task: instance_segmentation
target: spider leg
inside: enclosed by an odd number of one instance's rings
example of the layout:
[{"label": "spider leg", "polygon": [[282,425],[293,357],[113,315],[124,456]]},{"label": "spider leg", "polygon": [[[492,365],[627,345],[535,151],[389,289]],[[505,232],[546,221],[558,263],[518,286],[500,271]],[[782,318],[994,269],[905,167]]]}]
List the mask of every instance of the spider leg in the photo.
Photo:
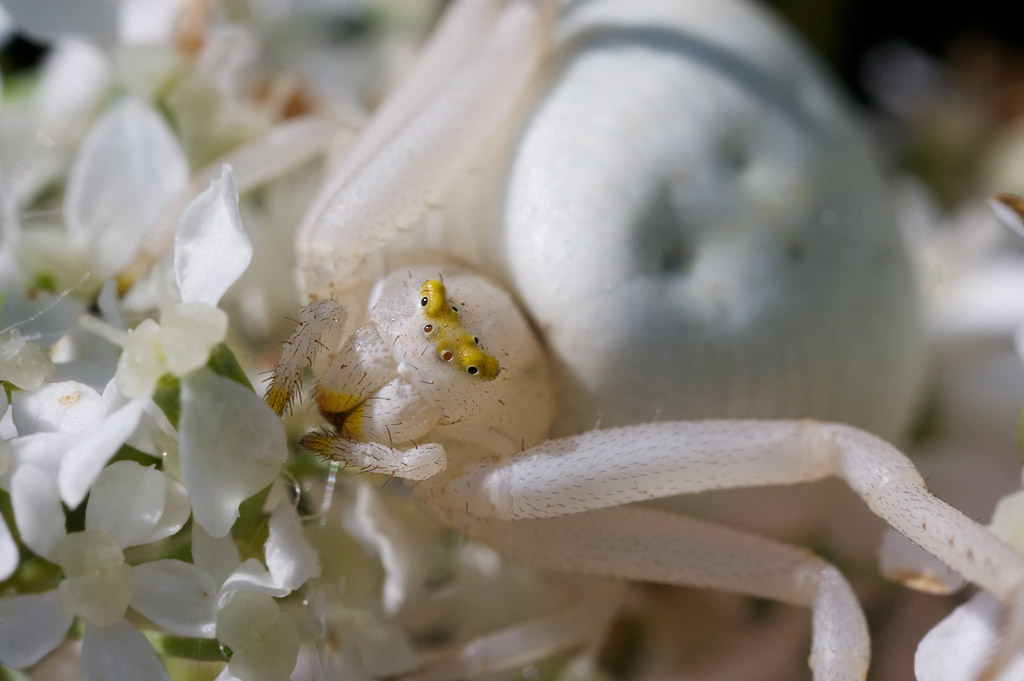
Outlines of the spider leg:
[{"label": "spider leg", "polygon": [[321,432],[312,432],[301,438],[299,444],[303,447],[333,461],[338,461],[347,466],[355,467],[367,472],[387,474],[410,480],[423,480],[434,476],[444,471],[447,466],[447,457],[444,447],[440,444],[431,442],[399,449],[376,442],[362,442],[337,433]]},{"label": "spider leg", "polygon": [[631,506],[601,510],[560,517],[512,522],[479,521],[468,526],[469,533],[509,557],[547,569],[652,582],[720,589],[810,607],[813,611],[813,642],[809,662],[816,681],[864,680],[870,656],[869,637],[863,613],[849,585],[835,567],[804,550],[719,525],[645,507]]},{"label": "spider leg", "polygon": [[265,395],[265,401],[279,415],[288,410],[301,385],[302,373],[307,366],[312,366],[323,349],[331,350],[340,343],[347,314],[341,305],[331,300],[316,300],[303,308],[300,314],[300,322],[293,334],[283,345],[280,357]]},{"label": "spider leg", "polygon": [[1007,603],[1020,590],[1024,576],[1024,558],[971,519],[931,494],[910,460],[886,442],[855,427],[806,421],[717,421],[661,422],[590,432],[546,442],[500,462],[484,462],[432,495],[450,513],[466,510],[478,517],[510,520],[559,516],[655,498],[715,489],[800,483],[839,475],[889,525],[969,579]]},{"label": "spider leg", "polygon": [[492,9],[471,7],[474,3],[459,3],[442,33],[470,34],[475,26],[484,35],[466,43],[475,47],[466,55],[464,48],[434,45],[427,52],[422,83],[410,79],[401,85],[381,112],[381,122],[371,123],[363,137],[354,143],[352,161],[346,161],[331,177],[308,211],[298,236],[299,274],[307,291],[326,298],[340,281],[348,288],[359,283],[352,280],[363,257],[407,230],[465,174],[490,139],[509,120],[546,52],[555,11],[551,1],[513,0],[498,12],[493,2],[486,3]]}]

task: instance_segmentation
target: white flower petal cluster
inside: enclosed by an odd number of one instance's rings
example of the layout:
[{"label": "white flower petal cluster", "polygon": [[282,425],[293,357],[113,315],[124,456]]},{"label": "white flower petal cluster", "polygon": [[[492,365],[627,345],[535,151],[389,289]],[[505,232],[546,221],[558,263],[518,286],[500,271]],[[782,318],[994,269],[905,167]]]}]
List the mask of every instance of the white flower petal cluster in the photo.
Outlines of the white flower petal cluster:
[{"label": "white flower petal cluster", "polygon": [[[23,465],[31,465],[47,472],[59,487],[61,500],[72,508],[81,503],[101,469],[135,430],[143,414],[145,402],[138,400],[125,402],[111,381],[102,395],[89,386],[73,381],[45,384],[35,391],[15,391],[11,412],[19,436],[10,440],[11,454],[10,476]],[[0,474],[0,488],[7,488],[10,481]]]},{"label": "white flower petal cluster", "polygon": [[289,502],[277,504],[270,517],[269,534],[264,551],[266,568],[255,559],[241,561],[236,547],[230,539],[212,537],[199,526],[193,526],[193,554],[196,564],[211,574],[221,578],[216,603],[216,638],[232,649],[232,659],[218,677],[219,681],[273,681],[287,677],[295,665],[299,649],[298,629],[291,616],[281,611],[274,598],[285,596],[320,574],[319,558],[302,533],[298,516]]},{"label": "white flower petal cluster", "polygon": [[[254,95],[252,70],[266,26],[229,24],[219,15],[200,18],[199,33],[190,36],[182,0],[103,0],[87,11],[55,0],[3,0],[18,28],[50,44],[46,61],[29,85],[4,100],[0,116],[0,275],[7,313],[27,324],[0,331],[0,376],[13,390],[0,390],[0,489],[10,495],[12,514],[0,515],[0,579],[26,577],[18,568],[40,561],[59,578],[44,591],[0,597],[0,665],[28,669],[56,649],[72,651],[87,679],[167,679],[158,641],[165,634],[222,643],[232,655],[219,680],[272,681],[292,675],[308,621],[296,622],[296,600],[281,602],[320,574],[320,556],[307,540],[299,516],[289,499],[264,506],[268,531],[262,558],[242,560],[235,543],[246,530],[234,529],[243,504],[279,478],[288,451],[282,423],[237,375],[216,364],[229,328],[227,310],[242,309],[272,325],[292,307],[288,263],[278,252],[291,238],[275,224],[296,222],[313,191],[319,169],[309,163],[339,126],[333,115],[283,119],[296,90],[295,79],[272,80],[267,94]],[[372,576],[356,607],[344,605],[343,585],[325,607],[344,638],[341,668],[395,674],[416,668],[418,661],[409,637],[390,616],[425,595],[427,540],[366,496],[347,531],[363,542]],[[121,286],[156,232],[169,235],[173,228],[173,257],[163,256],[119,299]],[[245,207],[245,225],[266,227],[256,237],[262,260],[250,269],[255,250],[241,220],[235,173],[220,161],[230,151],[244,192],[275,181]],[[167,557],[187,539],[181,529],[191,516],[192,563]],[[238,145],[257,139],[276,125],[277,143],[252,151]],[[386,582],[383,608],[377,589],[379,571]],[[248,268],[250,281],[229,290]]]},{"label": "white flower petal cluster", "polygon": [[[218,580],[196,565],[168,558],[132,566],[125,561],[125,548],[157,542],[179,531],[192,512],[197,532],[207,531],[227,543],[242,501],[271,484],[288,455],[282,423],[251,389],[206,367],[212,351],[227,334],[227,315],[215,305],[248,265],[253,251],[238,214],[238,194],[231,169],[225,165],[219,178],[184,211],[175,234],[174,273],[181,302],[166,301],[159,321],[147,320],[128,332],[87,316],[82,325],[123,346],[115,374],[102,391],[76,380],[52,382],[54,366],[46,350],[22,337],[15,328],[0,339],[0,377],[16,386],[9,409],[5,392],[2,406],[8,421],[0,447],[0,487],[10,492],[18,534],[27,549],[60,567],[64,577],[55,591],[0,599],[0,662],[15,669],[31,666],[61,643],[74,617],[87,621],[81,659],[86,678],[168,678],[149,641],[123,618],[129,607],[169,633],[200,638],[218,637],[218,617],[227,623],[219,628],[237,650],[234,674],[243,681],[283,677],[265,674],[298,654],[298,635],[293,621],[274,603],[320,571],[315,552],[304,542],[294,510],[288,507],[272,513],[266,567],[254,560],[216,565]],[[73,164],[64,208],[71,244],[85,249],[90,267],[108,277],[125,265],[161,204],[182,190],[188,169],[174,138],[149,105],[126,98],[113,105],[95,125]],[[138,440],[142,424],[172,440],[172,450],[160,449],[178,478],[131,461],[108,462],[126,442]],[[154,408],[152,397],[159,378],[167,373],[179,379],[180,416],[177,431]],[[0,570],[5,579],[18,567],[19,555],[11,528],[0,517]],[[76,508],[87,498],[84,531],[66,533],[63,507]],[[266,630],[251,626],[251,615],[274,610]]]},{"label": "white flower petal cluster", "polygon": [[[162,590],[147,572],[178,561],[157,561],[142,571],[125,563],[124,548],[151,543],[177,533],[188,519],[189,509],[183,487],[152,467],[146,467],[131,461],[119,461],[103,469],[91,492],[83,531],[67,534],[57,486],[51,476],[31,464],[20,466],[12,481],[12,504],[23,541],[36,553],[62,567],[64,578],[55,591],[40,595],[11,596],[0,601],[0,662],[19,669],[35,663],[59,644],[75,616],[88,622],[82,653],[83,668],[87,678],[124,678],[132,670],[148,670],[160,678],[168,678],[148,641],[123,619],[129,605],[154,621],[173,620],[182,605],[177,594]],[[199,587],[203,586],[199,569],[188,566]]]}]

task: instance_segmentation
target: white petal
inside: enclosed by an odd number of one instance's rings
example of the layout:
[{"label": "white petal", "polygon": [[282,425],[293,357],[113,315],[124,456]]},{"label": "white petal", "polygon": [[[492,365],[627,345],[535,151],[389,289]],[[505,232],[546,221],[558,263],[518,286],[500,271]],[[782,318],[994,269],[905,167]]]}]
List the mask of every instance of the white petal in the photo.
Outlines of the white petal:
[{"label": "white petal", "polygon": [[281,597],[287,595],[291,591],[275,584],[273,577],[267,569],[255,558],[250,558],[240,565],[225,581],[220,590],[218,598],[218,608],[222,608],[230,601],[233,594],[240,591],[258,593],[274,597]]},{"label": "white petal", "polygon": [[129,263],[164,204],[185,187],[188,180],[188,163],[176,137],[157,111],[141,100],[126,97],[109,108],[93,126],[78,152],[69,174],[64,209],[66,227],[74,240],[88,244],[95,273],[102,279],[117,273]]},{"label": "white petal", "polygon": [[0,582],[9,578],[17,568],[19,560],[19,551],[5,519],[0,514]]},{"label": "white petal", "polygon": [[36,40],[44,43],[55,42],[69,34],[88,39],[102,48],[116,43],[116,30],[119,4],[117,0],[98,0],[86,3],[76,2],[67,3],[63,0],[5,0],[4,5],[11,18],[18,27]]},{"label": "white petal", "polygon": [[320,566],[317,553],[305,538],[297,513],[290,503],[286,501],[278,504],[271,516],[269,523],[269,535],[265,545],[265,561],[274,580],[277,585],[294,591],[309,579],[320,575]]},{"label": "white petal", "polygon": [[294,667],[298,655],[299,641],[294,621],[289,615],[281,612],[279,606],[269,597],[259,594],[240,592],[234,595],[217,616],[217,637],[234,652],[229,665],[232,674],[246,681],[274,681],[287,678]]},{"label": "white petal", "polygon": [[216,603],[217,589],[211,576],[197,567],[182,561],[168,559],[141,564],[134,568],[136,589],[130,606],[149,619],[173,633],[185,636],[211,638],[215,636]]},{"label": "white petal", "polygon": [[122,394],[131,398],[147,398],[151,396],[158,380],[167,370],[163,360],[163,351],[161,345],[161,330],[159,324],[151,319],[146,319],[135,328],[128,332],[123,341],[124,350],[118,361],[118,367],[115,376],[118,388]]},{"label": "white petal", "polygon": [[[111,68],[105,54],[94,46],[78,40],[64,39],[55,44],[46,60],[33,103],[33,118],[40,131],[48,137],[47,143],[58,146],[75,142],[90,123],[92,114],[97,106],[105,97],[111,81]],[[66,167],[62,161],[60,168],[63,173]],[[35,0],[24,0],[31,5]],[[64,149],[60,149],[61,154],[66,153]]]},{"label": "white petal", "polygon": [[130,566],[123,564],[106,569],[64,579],[58,586],[57,590],[60,604],[64,610],[96,626],[108,626],[123,619],[135,590],[134,572]]},{"label": "white petal", "polygon": [[170,536],[178,532],[184,525],[191,513],[191,508],[187,493],[183,484],[176,480],[171,479],[167,474],[163,478],[166,486],[164,508],[163,513],[155,527],[140,543],[151,543]]},{"label": "white petal", "polygon": [[125,45],[133,45],[163,43],[169,41],[173,34],[177,18],[183,0],[122,0],[119,18],[119,26],[120,42]]},{"label": "white petal", "polygon": [[[915,656],[915,675],[919,681],[974,681],[986,665],[998,642],[1003,607],[985,592],[979,592],[936,626],[921,640]],[[991,681],[1014,681],[1024,678],[1024,651],[1014,657]]]},{"label": "white petal", "polygon": [[45,187],[66,174],[68,162],[98,103],[106,96],[111,77],[110,68],[105,55],[96,47],[76,39],[63,39],[52,46],[46,58],[29,107],[25,111],[5,110],[5,129],[4,144],[0,150],[6,161],[5,168],[10,170],[9,181],[12,195],[19,205],[26,205]]},{"label": "white petal", "polygon": [[105,531],[122,547],[132,546],[143,542],[156,526],[164,512],[166,488],[165,476],[153,466],[145,467],[133,461],[118,461],[103,469],[93,484],[86,509],[85,525],[87,529]]},{"label": "white petal", "polygon": [[216,538],[211,537],[198,523],[193,523],[191,531],[192,541],[192,556],[194,564],[212,576],[215,582],[220,586],[238,568],[241,563],[240,555],[231,536]]},{"label": "white petal", "polygon": [[23,435],[44,431],[59,431],[69,433],[80,433],[96,422],[105,414],[106,408],[100,394],[87,385],[73,381],[46,384],[30,392],[15,392],[12,416],[19,433]]},{"label": "white petal", "polygon": [[[11,474],[23,465],[32,465],[42,470],[55,479],[64,456],[75,442],[75,436],[67,433],[38,433],[27,436],[15,438],[8,441],[10,448],[10,459],[7,474]],[[9,489],[6,475],[0,475],[0,488]]]},{"label": "white petal", "polygon": [[276,681],[289,678],[297,660],[300,644],[297,628],[294,620],[288,613],[280,612],[271,620],[269,628],[258,638],[242,649],[234,649],[234,653],[228,664],[233,674],[246,681]]},{"label": "white petal", "polygon": [[124,564],[124,551],[111,536],[104,531],[87,529],[83,531],[70,533],[55,544],[54,559],[62,568],[66,577],[89,575],[116,567]]},{"label": "white petal", "polygon": [[238,192],[230,166],[224,165],[220,180],[213,181],[208,189],[191,203],[183,214],[176,228],[174,243],[174,270],[183,302],[203,302],[215,307],[226,291],[247,268],[252,256],[252,244],[242,225],[238,210]]},{"label": "white petal", "polygon": [[87,530],[68,534],[54,546],[55,560],[63,570],[65,578],[59,585],[57,591],[62,608],[67,612],[100,626],[107,626],[123,618],[134,592],[135,584],[132,568],[125,564],[123,550],[111,536],[102,530]]},{"label": "white petal", "polygon": [[12,478],[11,487],[11,500],[14,512],[15,522],[23,542],[38,555],[53,561],[55,544],[66,536],[64,512],[61,507],[56,485],[51,477],[35,466],[25,465],[16,470]]},{"label": "white petal", "polygon": [[148,641],[140,632],[124,620],[105,627],[87,626],[83,637],[82,652],[83,681],[136,681],[142,679],[150,681],[170,681],[167,671],[159,661]]},{"label": "white petal", "polygon": [[16,596],[0,599],[0,664],[15,668],[24,668],[32,665],[59,645],[71,624],[73,618],[61,609],[58,603],[56,592]]},{"label": "white petal", "polygon": [[45,380],[53,375],[55,370],[54,365],[45,350],[37,344],[25,340],[21,335],[18,329],[11,329],[6,340],[0,340],[0,374],[5,380],[26,391],[38,389]]},{"label": "white petal", "polygon": [[226,337],[228,325],[228,314],[222,310],[204,303],[192,303],[175,304],[162,313],[160,322],[161,336],[160,341],[168,370],[176,375],[180,376],[206,364],[209,359],[212,348]]},{"label": "white petal", "polygon": [[238,516],[238,506],[245,499],[269,485],[277,475],[287,455],[285,434],[281,422],[255,393],[233,381],[203,368],[182,379],[179,454],[182,479],[191,499],[194,519],[213,537],[225,536]]},{"label": "white petal", "polygon": [[104,419],[88,432],[78,438],[75,445],[65,456],[58,475],[58,483],[63,501],[71,508],[78,507],[103,467],[124,443],[135,429],[139,421],[145,405],[145,400],[133,400]]}]

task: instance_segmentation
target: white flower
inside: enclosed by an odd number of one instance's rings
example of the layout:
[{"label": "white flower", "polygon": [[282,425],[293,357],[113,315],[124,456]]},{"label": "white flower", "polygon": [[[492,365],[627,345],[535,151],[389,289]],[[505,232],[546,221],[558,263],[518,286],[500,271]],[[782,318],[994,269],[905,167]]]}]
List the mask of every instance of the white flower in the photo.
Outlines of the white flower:
[{"label": "white flower", "polygon": [[247,267],[252,255],[252,246],[242,227],[238,212],[238,194],[230,166],[223,166],[221,176],[185,210],[175,232],[174,271],[182,302],[166,307],[159,322],[148,320],[126,333],[87,317],[82,324],[124,347],[115,377],[118,386],[127,397],[150,398],[161,376],[170,373],[181,378],[178,458],[182,479],[188,489],[195,521],[214,537],[225,536],[235,521],[241,502],[272,483],[288,455],[282,423],[253,391],[204,367],[214,346],[222,341],[227,331],[227,315],[214,305]]},{"label": "white flower", "polygon": [[243,681],[278,681],[289,678],[298,655],[299,641],[297,629],[293,619],[281,610],[271,596],[254,592],[238,591],[217,614],[217,625],[219,640],[232,649],[233,655],[227,666],[217,678],[221,681],[236,679]]},{"label": "white flower", "polygon": [[151,105],[132,97],[123,97],[106,110],[91,128],[77,152],[67,177],[63,208],[63,226],[45,226],[21,232],[17,249],[19,259],[30,272],[51,273],[60,289],[73,284],[89,271],[88,291],[96,290],[104,280],[124,269],[132,260],[162,209],[182,192],[188,184],[188,164],[180,145],[164,119]]},{"label": "white flower", "polygon": [[227,314],[215,306],[223,294],[247,267],[252,255],[251,243],[245,233],[238,214],[238,194],[230,166],[223,166],[221,177],[187,207],[175,230],[174,269],[182,303],[167,305],[159,321],[147,320],[131,331],[124,332],[87,317],[82,318],[83,326],[122,346],[124,350],[119,360],[116,377],[119,388],[128,398],[151,396],[159,378],[166,373],[182,376],[204,365],[208,360],[211,349],[223,340],[227,332]]},{"label": "white flower", "polygon": [[[154,468],[123,460],[105,468],[94,485],[86,510],[85,531],[67,534],[56,484],[48,474],[32,465],[23,465],[15,472],[10,494],[21,537],[34,552],[61,566],[65,577],[56,590],[45,594],[14,596],[0,600],[0,663],[20,669],[35,663],[59,644],[73,617],[82,617],[88,624],[83,642],[82,660],[86,678],[168,678],[146,639],[122,619],[129,606],[168,630],[188,636],[210,631],[215,591],[210,577],[194,566],[174,560],[161,560],[134,567],[124,563],[124,548],[154,542],[178,532],[190,515],[184,489]],[[167,590],[168,574],[176,578],[174,590]]]},{"label": "white flower", "polygon": [[[922,640],[915,655],[915,675],[919,681],[974,681],[979,678],[999,644],[1006,612],[1005,607],[986,593],[980,592],[933,628]],[[992,681],[1018,681],[1024,677],[1024,652],[1020,652],[999,669],[996,676],[985,676]]]},{"label": "white flower", "polygon": [[0,488],[14,487],[10,479],[22,465],[31,465],[47,473],[59,488],[61,499],[71,508],[80,504],[103,467],[136,430],[146,406],[146,400],[124,401],[111,380],[102,396],[89,386],[73,381],[44,384],[34,391],[13,393],[12,418],[20,436],[10,441],[11,459],[7,476],[0,472]]},{"label": "white flower", "polygon": [[297,513],[289,503],[281,502],[274,510],[269,521],[269,535],[264,548],[266,568],[253,558],[241,563],[235,544],[228,538],[213,538],[197,525],[193,526],[193,555],[196,563],[216,578],[221,585],[217,600],[216,637],[232,650],[232,659],[218,677],[218,681],[274,681],[287,678],[295,665],[299,648],[298,630],[291,616],[281,611],[274,598],[286,595],[320,573],[319,557],[303,536]]},{"label": "white flower", "polygon": [[34,390],[54,374],[54,366],[46,352],[42,347],[25,340],[17,329],[12,329],[5,339],[0,338],[0,380],[6,381],[23,390]]},{"label": "white flower", "polygon": [[[915,658],[915,672],[919,681],[975,681],[990,663],[992,654],[997,651],[1005,634],[1008,608],[984,592],[979,592],[933,628],[920,642]],[[996,507],[990,527],[992,532],[1016,550],[1024,552],[1024,489],[1001,498]],[[994,681],[1016,681],[1024,677],[1024,651],[1021,651],[993,672],[997,675],[989,677]]]},{"label": "white flower", "polygon": [[164,206],[188,185],[189,168],[183,150],[165,120],[151,105],[132,97],[125,97],[113,104],[91,128],[77,154],[69,174],[63,207],[65,225],[71,238],[71,245],[87,250],[92,270],[101,280],[113,275],[129,264],[146,233]]}]

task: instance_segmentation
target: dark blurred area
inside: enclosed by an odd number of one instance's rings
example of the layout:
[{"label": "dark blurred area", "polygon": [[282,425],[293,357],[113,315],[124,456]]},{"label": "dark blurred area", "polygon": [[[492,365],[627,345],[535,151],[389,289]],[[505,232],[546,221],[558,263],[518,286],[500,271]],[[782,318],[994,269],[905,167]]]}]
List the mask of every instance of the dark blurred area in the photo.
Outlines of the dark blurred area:
[{"label": "dark blurred area", "polygon": [[813,4],[797,0],[761,0],[786,18],[823,60],[863,112],[876,137],[881,155],[893,173],[917,177],[941,209],[954,210],[964,202],[999,191],[1021,192],[1024,188],[1019,159],[1024,141],[1024,33],[1008,15],[1009,3],[987,0],[946,5],[932,3],[915,5],[879,0],[822,0]]},{"label": "dark blurred area", "polygon": [[916,5],[880,0],[821,0],[812,4],[801,0],[763,0],[765,4],[784,15],[825,60],[850,91],[862,101],[871,103],[863,83],[864,58],[880,48],[895,43],[905,43],[934,58],[954,63],[999,56],[1014,64],[1017,70],[1024,68],[1024,31],[1008,15],[1008,3],[998,0],[984,0],[946,5],[931,3]]}]

